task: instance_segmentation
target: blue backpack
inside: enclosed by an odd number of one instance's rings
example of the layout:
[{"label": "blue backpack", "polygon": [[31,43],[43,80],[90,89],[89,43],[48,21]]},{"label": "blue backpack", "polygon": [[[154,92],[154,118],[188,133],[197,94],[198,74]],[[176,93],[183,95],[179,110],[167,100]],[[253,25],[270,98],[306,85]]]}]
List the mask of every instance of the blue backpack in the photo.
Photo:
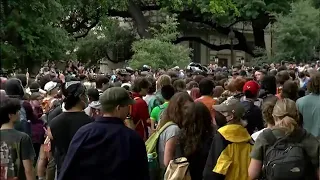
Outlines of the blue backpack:
[{"label": "blue backpack", "polygon": [[25,108],[23,106],[24,101],[22,99],[20,102],[21,108],[19,112],[20,112],[20,121],[16,122],[15,126],[14,126],[16,130],[23,132],[27,134],[31,137],[32,137],[32,130],[30,121],[27,120],[27,116]]}]

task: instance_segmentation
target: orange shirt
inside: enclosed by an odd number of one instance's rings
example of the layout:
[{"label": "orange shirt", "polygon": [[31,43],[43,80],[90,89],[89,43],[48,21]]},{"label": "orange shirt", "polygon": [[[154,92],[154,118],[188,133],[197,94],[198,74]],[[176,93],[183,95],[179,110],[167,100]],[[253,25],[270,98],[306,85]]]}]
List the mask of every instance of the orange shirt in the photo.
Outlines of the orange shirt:
[{"label": "orange shirt", "polygon": [[195,102],[202,102],[209,110],[211,114],[212,119],[212,123],[216,125],[215,118],[215,110],[213,109],[213,105],[217,104],[216,103],[216,100],[209,96],[201,96],[201,97],[195,100]]}]

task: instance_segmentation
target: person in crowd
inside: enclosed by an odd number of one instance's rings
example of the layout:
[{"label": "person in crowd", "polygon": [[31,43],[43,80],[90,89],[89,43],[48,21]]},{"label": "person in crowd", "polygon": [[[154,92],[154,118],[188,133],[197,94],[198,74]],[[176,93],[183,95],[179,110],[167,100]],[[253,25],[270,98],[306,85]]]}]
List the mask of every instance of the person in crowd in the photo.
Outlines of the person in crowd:
[{"label": "person in crowd", "polygon": [[147,105],[148,105],[148,109],[150,113],[151,112],[153,108],[154,108],[164,103],[164,100],[162,96],[161,95],[161,88],[166,85],[171,85],[171,77],[168,75],[164,74],[160,76],[159,77],[156,82],[156,89],[155,96],[151,98],[150,99]]},{"label": "person in crowd", "polygon": [[99,100],[99,91],[96,89],[89,89],[87,92],[89,100],[88,108],[87,106],[84,111],[88,116],[89,116],[95,119],[95,118],[97,118],[95,117],[100,115],[100,110],[101,106]]},{"label": "person in crowd", "polygon": [[100,100],[103,115],[93,122],[80,128],[74,136],[70,144],[67,155],[63,164],[58,180],[66,180],[75,179],[79,180],[96,179],[130,179],[149,180],[147,156],[146,149],[143,141],[139,135],[132,130],[126,127],[123,122],[129,112],[129,105],[135,104],[135,100],[131,99],[128,92],[124,89],[120,87],[113,87],[108,89],[101,95]]},{"label": "person in crowd", "polygon": [[261,133],[267,128],[269,129],[273,127],[275,124],[274,120],[272,115],[274,107],[278,99],[276,96],[271,96],[267,98],[266,98],[262,105],[261,109],[264,122],[265,122],[265,128],[252,134],[251,136],[254,141],[256,141],[256,140]]},{"label": "person in crowd", "polygon": [[178,141],[179,137],[178,136],[181,128],[183,127],[182,124],[185,119],[184,115],[187,107],[194,102],[190,96],[187,92],[179,92],[174,95],[171,99],[169,104],[165,111],[164,111],[159,124],[159,128],[163,127],[167,122],[172,121],[174,124],[166,128],[160,135],[157,150],[158,157],[162,176],[166,169],[169,164],[170,160],[173,160],[175,155],[176,149],[176,145]]},{"label": "person in crowd", "polygon": [[87,107],[88,103],[88,98],[86,92],[85,86],[80,83],[80,81],[70,81],[63,84],[62,89],[63,95],[65,96],[64,101],[64,106],[67,111],[63,112],[52,120],[49,124],[48,130],[48,134],[49,138],[54,142],[55,148],[53,151],[55,161],[57,165],[57,175],[59,175],[61,166],[62,166],[63,162],[68,150],[69,145],[72,139],[72,138],[79,128],[88,123],[92,122],[92,120],[83,110]]},{"label": "person in crowd", "polygon": [[277,86],[277,95],[275,95],[279,98],[281,98],[280,94],[281,94],[283,86],[283,85],[286,81],[290,79],[290,75],[289,74],[286,70],[281,70],[283,71],[278,71],[277,76],[276,74]]},{"label": "person in crowd", "polygon": [[[154,78],[152,77],[148,77],[150,78],[146,78],[150,81],[151,85],[151,87],[150,87],[148,92],[146,96],[143,97],[143,101],[144,99],[148,105],[150,101],[153,97],[154,99],[156,95],[155,96],[156,88],[156,82]],[[148,109],[149,111],[149,113],[151,113],[152,109]]]},{"label": "person in crowd", "polygon": [[291,80],[286,81],[283,85],[282,92],[280,95],[281,98],[288,98],[294,101],[296,101],[297,100],[299,96],[298,95],[299,88],[297,84],[293,81]]},{"label": "person in crowd", "polygon": [[256,81],[259,83],[261,83],[261,82],[263,79],[265,75],[266,77],[267,73],[264,69],[260,69],[256,71],[255,72],[254,76]]},{"label": "person in crowd", "polygon": [[247,81],[243,87],[243,92],[245,96],[242,101],[241,103],[244,107],[245,109],[245,113],[243,118],[246,122],[244,124],[250,135],[254,133],[256,131],[258,131],[264,128],[262,113],[260,108],[262,103],[261,101],[257,99],[260,87],[258,83],[254,81]]},{"label": "person in crowd", "polygon": [[303,97],[297,100],[297,106],[300,113],[302,114],[303,118],[303,128],[304,128],[310,133],[319,138],[320,136],[320,120],[319,122],[320,116],[320,72],[318,72],[318,73],[311,77],[308,83],[307,87],[310,94]]},{"label": "person in crowd", "polygon": [[192,179],[198,180],[202,179],[202,174],[207,158],[210,148],[214,133],[214,128],[212,125],[212,121],[210,112],[204,104],[200,102],[195,102],[190,105],[187,109],[185,115],[185,119],[182,123],[182,128],[180,132],[178,142],[178,146],[175,153],[179,156],[188,158],[190,174]]},{"label": "person in crowd", "polygon": [[217,111],[222,113],[226,118],[227,124],[224,126],[219,128],[217,134],[214,136],[209,153],[203,173],[203,179],[206,180],[217,179],[248,180],[248,169],[250,161],[250,157],[249,156],[252,148],[251,141],[251,137],[247,130],[242,126],[241,119],[246,111],[240,101],[234,98],[231,98],[219,105],[215,105],[214,108]]},{"label": "person in crowd", "polygon": [[259,96],[257,96],[263,100],[270,96],[275,96],[277,92],[277,84],[275,76],[274,76],[266,75],[268,76],[264,76],[260,84],[260,87]]},{"label": "person in crowd", "polygon": [[199,86],[199,84],[197,82],[193,81],[190,79],[191,81],[187,83],[186,81],[187,85],[187,91],[190,95],[192,88],[198,88]]},{"label": "person in crowd", "polygon": [[147,78],[140,78],[142,77],[135,79],[134,83],[133,84],[132,93],[133,99],[137,102],[132,106],[131,110],[130,114],[129,114],[133,121],[136,127],[135,129],[141,137],[142,139],[146,140],[147,136],[147,120],[148,122],[150,116],[149,115],[148,106],[146,102],[142,99],[148,92],[151,85]]},{"label": "person in crowd", "polygon": [[182,92],[186,91],[186,85],[185,81],[181,79],[178,79],[173,82],[173,87],[174,87],[176,92]]},{"label": "person in crowd", "polygon": [[213,105],[217,104],[216,103],[216,102],[213,98],[213,93],[214,85],[213,81],[205,78],[200,81],[199,86],[201,97],[195,100],[195,102],[200,102],[204,104],[207,107],[211,114],[212,119],[212,123],[215,124],[216,124],[214,120],[215,115],[214,114]]},{"label": "person in crowd", "polygon": [[44,113],[48,113],[50,110],[54,109],[57,94],[58,94],[59,87],[57,82],[49,81],[44,87],[45,92],[46,90],[46,96],[43,100],[41,106],[42,104],[43,111]]},{"label": "person in crowd", "polygon": [[109,83],[109,80],[106,76],[102,75],[98,75],[96,78],[96,88],[99,92],[99,94],[102,94],[103,92],[103,86]]},{"label": "person in crowd", "polygon": [[155,107],[152,111],[150,115],[151,123],[151,131],[154,132],[156,128],[156,127],[159,123],[162,115],[165,109],[168,107],[169,103],[170,100],[175,93],[174,87],[170,85],[166,85],[161,88],[161,94],[165,101],[162,105]]},{"label": "person in crowd", "polygon": [[34,151],[31,139],[28,134],[18,131],[14,129],[14,124],[18,121],[20,116],[19,112],[21,108],[21,104],[19,99],[11,98],[5,98],[1,99],[0,108],[0,126],[1,124],[0,132],[1,138],[0,142],[1,154],[1,173],[0,178],[1,180],[14,179],[33,180],[35,179],[35,175],[33,166],[33,162],[36,155]]},{"label": "person in crowd", "polygon": [[301,71],[303,72],[299,72],[298,76],[299,82],[299,87],[305,90],[307,90],[307,86],[309,79],[310,78],[306,76],[305,72]]},{"label": "person in crowd", "polygon": [[192,88],[190,92],[191,93],[189,93],[193,100],[195,100],[201,97],[200,89],[198,88]]},{"label": "person in crowd", "polygon": [[295,102],[289,99],[285,98],[286,99],[279,99],[274,107],[272,115],[274,119],[275,125],[271,130],[272,135],[275,141],[270,142],[271,137],[272,138],[266,130],[261,133],[256,140],[253,148],[251,154],[251,160],[250,165],[248,169],[250,179],[254,180],[258,178],[261,174],[263,165],[267,166],[267,162],[265,162],[266,152],[270,146],[274,145],[274,143],[281,138],[286,138],[284,142],[289,143],[297,142],[302,145],[303,150],[306,154],[306,161],[309,160],[311,164],[306,163],[306,167],[304,167],[306,171],[303,179],[316,179],[316,171],[320,176],[319,171],[319,155],[320,143],[314,136],[298,126],[299,114]]},{"label": "person in crowd", "polygon": [[234,79],[231,79],[228,83],[226,87],[226,91],[223,92],[221,96],[222,99],[218,100],[221,102],[225,101],[228,98],[234,98],[240,100],[244,97],[244,95],[242,91],[243,89],[244,84],[246,83],[246,79],[245,79],[241,77],[238,77]]}]

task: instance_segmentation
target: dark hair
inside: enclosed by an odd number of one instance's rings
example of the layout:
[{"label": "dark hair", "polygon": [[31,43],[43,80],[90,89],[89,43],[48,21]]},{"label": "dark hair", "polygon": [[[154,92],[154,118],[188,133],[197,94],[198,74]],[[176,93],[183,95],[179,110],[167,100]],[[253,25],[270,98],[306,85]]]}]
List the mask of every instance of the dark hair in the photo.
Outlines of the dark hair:
[{"label": "dark hair", "polygon": [[213,81],[209,80],[208,78],[205,78],[201,80],[199,84],[200,94],[203,96],[211,96],[213,93],[214,85]]},{"label": "dark hair", "polygon": [[250,90],[246,90],[245,92],[244,90],[244,94],[246,98],[250,98],[253,99],[257,97],[257,95],[253,94],[252,93]]},{"label": "dark hair", "polygon": [[151,84],[147,78],[143,77],[140,77],[136,79],[135,80],[132,86],[132,91],[135,92],[139,93],[142,89],[150,88],[152,84]]},{"label": "dark hair", "polygon": [[299,72],[298,76],[299,78],[303,78],[307,75],[303,72]]},{"label": "dark hair", "polygon": [[15,77],[21,81],[23,87],[25,88],[26,87],[28,82],[27,83],[27,78],[25,74],[17,74]]},{"label": "dark hair", "polygon": [[81,96],[85,94],[86,92],[85,86],[80,83],[75,84],[71,85],[66,89],[65,86],[65,82],[62,86],[62,92],[65,97],[63,101],[65,102],[65,109],[68,110],[76,106],[81,100]]},{"label": "dark hair", "polygon": [[162,97],[166,100],[170,100],[173,96],[175,93],[175,91],[172,85],[166,85],[161,88],[161,93]]},{"label": "dark hair", "polygon": [[277,83],[280,83],[278,84],[283,85],[286,81],[290,79],[290,76],[288,72],[284,70],[279,72],[278,72],[276,76]]},{"label": "dark hair", "polygon": [[153,94],[156,90],[156,82],[154,78],[153,77],[149,77],[146,79],[148,79],[151,85],[149,88],[148,94]]},{"label": "dark hair", "polygon": [[45,84],[49,82],[50,80],[51,82],[51,78],[49,74],[48,74],[44,76],[39,79],[39,84],[41,89],[44,89]]},{"label": "dark hair", "polygon": [[39,86],[38,82],[32,82],[29,87],[30,88],[30,92],[32,93],[39,92],[40,84]]},{"label": "dark hair", "polygon": [[92,89],[88,89],[88,94],[87,92],[89,100],[92,101],[99,101],[99,91],[97,89],[91,88]]},{"label": "dark hair", "polygon": [[189,156],[193,154],[197,149],[200,149],[207,140],[213,137],[213,131],[212,120],[209,109],[201,102],[195,102],[197,103],[192,103],[187,109],[185,114],[185,118],[182,124],[182,129],[179,136],[179,141],[183,150],[185,156]]},{"label": "dark hair", "polygon": [[290,69],[289,74],[293,81],[294,80],[296,79],[296,75],[294,71],[292,69],[291,71]]},{"label": "dark hair", "polygon": [[106,76],[102,75],[98,75],[96,79],[96,88],[100,89],[104,86],[103,85],[108,83],[109,81],[109,80]]},{"label": "dark hair", "polygon": [[173,86],[176,92],[182,92],[186,90],[186,85],[185,81],[181,79],[178,79],[173,82]]},{"label": "dark hair", "polygon": [[239,76],[247,76],[247,72],[245,70],[241,70],[239,74],[241,75]]},{"label": "dark hair", "polygon": [[261,89],[265,90],[267,94],[271,94],[275,95],[277,91],[276,78],[273,76],[264,76],[261,82]]},{"label": "dark hair", "polygon": [[21,109],[20,100],[15,98],[3,98],[5,99],[1,99],[0,110],[0,125],[2,125],[9,122],[10,121],[9,116],[11,114],[15,114]]},{"label": "dark hair", "polygon": [[283,86],[281,96],[283,98],[288,98],[294,101],[296,101],[298,98],[298,91],[299,87],[298,86],[294,81],[289,80],[287,81],[283,84]]},{"label": "dark hair", "polygon": [[180,93],[176,93],[170,100],[170,102],[168,106],[164,111],[160,121],[159,128],[160,128],[166,124],[167,122],[171,121],[178,125],[181,129],[184,118],[185,118],[184,113],[186,106],[186,102],[193,102],[193,100],[190,95],[186,92],[178,92]]},{"label": "dark hair", "polygon": [[307,88],[311,93],[315,94],[320,95],[320,72],[318,72],[312,76],[311,77],[308,83]]},{"label": "dark hair", "polygon": [[187,90],[192,90],[190,89],[195,88],[199,87],[199,85],[196,81],[190,81],[187,85]]}]

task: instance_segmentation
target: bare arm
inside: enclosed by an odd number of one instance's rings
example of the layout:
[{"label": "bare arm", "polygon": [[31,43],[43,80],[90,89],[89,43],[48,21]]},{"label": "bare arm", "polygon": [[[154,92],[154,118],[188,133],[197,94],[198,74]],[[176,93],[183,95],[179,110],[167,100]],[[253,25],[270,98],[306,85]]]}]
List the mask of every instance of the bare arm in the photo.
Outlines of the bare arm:
[{"label": "bare arm", "polygon": [[53,139],[53,138],[50,127],[48,127],[47,132],[46,132],[48,137],[51,139]]},{"label": "bare arm", "polygon": [[25,170],[26,180],[34,180],[35,178],[34,170],[33,165],[33,164],[32,160],[23,160],[22,163],[23,161],[23,165]]},{"label": "bare arm", "polygon": [[178,137],[176,136],[171,138],[166,142],[165,146],[164,157],[164,164],[166,168],[169,165],[170,161],[174,159],[175,152],[177,140]]},{"label": "bare arm", "polygon": [[259,160],[251,159],[251,160],[248,170],[249,178],[250,180],[254,180],[258,178],[261,172],[262,168],[262,162]]}]

